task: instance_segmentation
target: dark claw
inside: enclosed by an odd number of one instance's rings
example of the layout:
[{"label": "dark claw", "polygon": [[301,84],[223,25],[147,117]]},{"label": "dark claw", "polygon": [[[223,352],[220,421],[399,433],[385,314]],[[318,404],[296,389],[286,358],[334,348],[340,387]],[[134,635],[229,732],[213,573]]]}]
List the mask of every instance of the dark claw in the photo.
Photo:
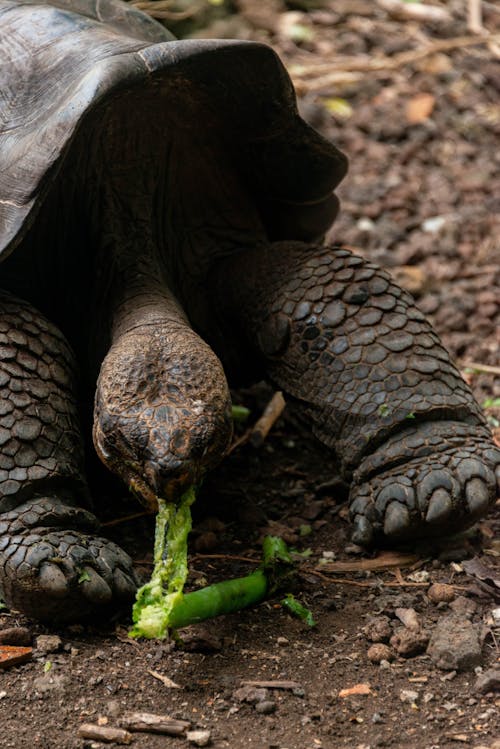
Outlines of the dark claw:
[{"label": "dark claw", "polygon": [[399,502],[393,501],[388,507],[385,514],[384,523],[384,532],[386,536],[391,537],[403,535],[410,527],[410,516],[408,508]]},{"label": "dark claw", "polygon": [[88,578],[78,583],[81,587],[82,592],[88,600],[95,604],[104,605],[110,602],[112,598],[112,592],[110,587],[104,579],[91,567],[86,566],[82,570],[83,575]]},{"label": "dark claw", "polygon": [[134,596],[139,584],[136,578],[132,576],[133,572],[129,575],[125,574],[122,570],[118,568],[113,572],[113,588],[117,596],[122,599],[127,600],[132,599]]},{"label": "dark claw", "polygon": [[354,526],[351,538],[352,542],[361,546],[368,546],[372,543],[374,535],[374,530],[370,521],[364,515],[357,515],[354,519]]},{"label": "dark claw", "polygon": [[447,491],[443,488],[438,488],[432,493],[429,503],[425,520],[430,524],[441,523],[449,517],[453,508],[451,497]]},{"label": "dark claw", "polygon": [[69,587],[66,577],[60,568],[55,564],[46,562],[42,564],[39,575],[39,583],[41,588],[47,596],[58,599],[64,599],[68,593]]},{"label": "dark claw", "polygon": [[465,490],[465,495],[470,512],[475,515],[479,515],[485,512],[490,502],[490,493],[487,486],[481,478],[473,478],[467,482]]}]

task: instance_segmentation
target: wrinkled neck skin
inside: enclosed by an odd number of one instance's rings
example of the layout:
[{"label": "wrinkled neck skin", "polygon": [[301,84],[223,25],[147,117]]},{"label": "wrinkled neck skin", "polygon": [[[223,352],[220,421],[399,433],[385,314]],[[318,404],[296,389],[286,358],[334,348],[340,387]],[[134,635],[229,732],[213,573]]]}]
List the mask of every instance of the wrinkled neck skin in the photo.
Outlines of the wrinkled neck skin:
[{"label": "wrinkled neck skin", "polygon": [[210,133],[194,133],[174,127],[175,123],[162,124],[157,112],[141,113],[141,122],[156,123],[148,132],[130,120],[135,107],[128,102],[127,116],[122,119],[130,126],[117,131],[121,113],[118,106],[100,125],[93,163],[97,166],[92,203],[94,240],[99,246],[95,290],[95,337],[104,356],[97,383],[93,433],[96,449],[103,462],[116,473],[154,510],[157,496],[176,497],[222,458],[231,438],[230,396],[221,364],[209,346],[192,330],[191,324],[202,333],[210,329],[209,304],[205,294],[206,277],[213,262],[245,243],[264,241],[264,232],[259,233],[259,221],[232,171],[224,161],[222,144],[212,143]]}]

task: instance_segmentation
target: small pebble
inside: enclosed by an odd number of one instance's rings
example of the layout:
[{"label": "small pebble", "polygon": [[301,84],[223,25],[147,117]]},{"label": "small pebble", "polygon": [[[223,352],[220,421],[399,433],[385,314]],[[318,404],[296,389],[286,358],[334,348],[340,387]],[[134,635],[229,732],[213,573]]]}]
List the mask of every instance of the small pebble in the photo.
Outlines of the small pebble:
[{"label": "small pebble", "polygon": [[390,647],[383,643],[375,643],[368,649],[367,654],[368,660],[373,663],[377,663],[379,664],[383,661],[392,661],[394,658],[394,654]]},{"label": "small pebble", "polygon": [[210,730],[195,730],[186,732],[186,739],[191,743],[195,745],[200,747],[204,747],[209,745],[211,741],[211,734]]},{"label": "small pebble", "polygon": [[466,597],[462,596],[457,596],[449,605],[450,609],[456,614],[464,617],[469,618],[477,611],[477,604],[472,600]]},{"label": "small pebble", "polygon": [[419,692],[412,690],[401,690],[399,696],[401,701],[407,703],[414,704],[418,701],[419,697]]},{"label": "small pebble", "polygon": [[255,709],[258,713],[266,715],[271,714],[276,711],[276,702],[269,700],[266,700],[259,702],[255,705]]},{"label": "small pebble", "polygon": [[424,652],[429,642],[429,634],[424,631],[416,631],[405,628],[398,628],[390,640],[390,645],[396,650],[398,654],[404,657],[413,657]]},{"label": "small pebble", "polygon": [[481,693],[500,691],[500,668],[494,668],[485,671],[479,675],[474,686],[475,690]]},{"label": "small pebble", "polygon": [[283,647],[289,645],[289,641],[286,637],[280,636],[277,639],[277,643],[278,645]]},{"label": "small pebble", "polygon": [[435,603],[445,602],[448,603],[454,600],[455,596],[455,592],[453,586],[447,584],[441,583],[435,583],[431,585],[427,591],[427,595],[430,600]]},{"label": "small pebble", "polygon": [[389,622],[389,618],[385,616],[380,616],[368,622],[368,623],[363,630],[368,640],[377,643],[388,642],[392,634],[392,629]]},{"label": "small pebble", "polygon": [[41,635],[36,638],[36,650],[40,653],[51,653],[59,651],[62,647],[62,642],[61,638],[57,635]]},{"label": "small pebble", "polygon": [[265,688],[261,688],[249,685],[242,686],[233,692],[232,698],[240,702],[246,702],[250,704],[256,704],[267,700],[268,696],[268,690]]}]

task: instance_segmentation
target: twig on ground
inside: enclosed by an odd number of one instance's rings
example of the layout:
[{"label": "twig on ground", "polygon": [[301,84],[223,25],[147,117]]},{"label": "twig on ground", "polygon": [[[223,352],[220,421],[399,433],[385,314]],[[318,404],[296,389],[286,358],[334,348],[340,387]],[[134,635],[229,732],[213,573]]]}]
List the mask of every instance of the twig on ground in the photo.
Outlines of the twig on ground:
[{"label": "twig on ground", "polygon": [[124,715],[120,722],[126,729],[133,732],[156,733],[174,736],[184,736],[191,726],[189,721],[173,719],[172,717],[144,712],[135,712]]},{"label": "twig on ground", "polygon": [[172,0],[131,0],[130,4],[154,18],[165,20],[179,21],[194,17],[203,7],[203,2],[193,2],[191,6],[183,11],[176,11],[172,10]]},{"label": "twig on ground", "polygon": [[283,412],[286,404],[282,393],[279,391],[274,393],[271,399],[268,403],[262,415],[253,426],[248,429],[241,437],[234,441],[227,454],[231,454],[236,449],[249,441],[255,447],[260,447],[265,440],[271,429]]},{"label": "twig on ground", "polygon": [[388,570],[395,567],[410,566],[421,559],[415,554],[407,554],[396,552],[386,552],[373,559],[366,559],[328,562],[321,566],[322,572],[347,572],[370,571],[379,571]]},{"label": "twig on ground", "polygon": [[385,72],[398,69],[406,65],[410,65],[436,53],[448,52],[458,49],[487,44],[500,44],[500,33],[477,36],[466,36],[440,40],[435,41],[423,47],[399,53],[392,56],[364,57],[340,57],[329,62],[312,65],[292,66],[291,73],[293,81],[300,93],[319,91],[339,82],[339,75],[348,73],[355,76],[358,81],[367,73]]},{"label": "twig on ground", "polygon": [[482,21],[482,4],[481,0],[468,0],[468,18],[467,27],[470,32],[476,34],[482,34],[485,30]]},{"label": "twig on ground", "polygon": [[86,723],[81,725],[78,730],[78,736],[82,738],[89,739],[106,743],[129,744],[132,742],[133,738],[129,732],[120,728],[115,728]]},{"label": "twig on ground", "polygon": [[148,669],[148,673],[156,679],[162,682],[163,685],[170,689],[181,689],[183,688],[168,677],[154,670]]},{"label": "twig on ground", "polygon": [[491,374],[500,375],[500,367],[482,364],[477,362],[461,361],[461,370],[473,370],[477,372]]},{"label": "twig on ground", "polygon": [[241,686],[250,686],[258,688],[289,690],[300,689],[302,685],[298,682],[289,680],[241,680]]},{"label": "twig on ground", "polygon": [[109,527],[114,526],[128,522],[144,516],[152,516],[152,513],[149,511],[143,511],[132,514],[101,523],[101,527]]}]

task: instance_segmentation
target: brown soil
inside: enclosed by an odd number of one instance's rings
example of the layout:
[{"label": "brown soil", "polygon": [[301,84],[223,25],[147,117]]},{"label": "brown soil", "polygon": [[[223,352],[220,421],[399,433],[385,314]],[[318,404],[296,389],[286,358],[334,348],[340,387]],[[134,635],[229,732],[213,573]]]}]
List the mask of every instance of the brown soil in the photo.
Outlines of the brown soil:
[{"label": "brown soil", "polygon": [[[166,714],[210,731],[213,747],[255,747],[259,749],[323,749],[350,747],[411,747],[432,749],[498,747],[498,691],[480,691],[479,672],[499,667],[499,507],[473,533],[435,548],[417,549],[418,561],[382,571],[363,569],[363,563],[383,553],[367,554],[350,545],[343,488],[334,482],[328,454],[285,413],[261,448],[245,445],[236,450],[206,484],[198,503],[190,580],[194,585],[247,573],[259,556],[259,539],[269,530],[285,535],[295,548],[309,553],[300,562],[298,597],[311,608],[318,625],[313,629],[290,617],[275,601],[193,628],[189,652],[164,642],[135,642],[127,638],[127,616],[98,629],[80,626],[59,630],[61,649],[50,653],[35,651],[32,662],[6,670],[0,677],[1,749],[31,747],[81,749],[102,744],[76,735],[83,722],[117,727],[125,712],[138,711]],[[333,234],[392,270],[412,292],[464,369],[473,362],[499,368],[500,275],[499,40],[437,52],[382,72],[370,68],[370,61],[468,34],[464,2],[443,2],[451,17],[440,23],[398,21],[369,0],[326,2],[319,11],[285,13],[281,2],[239,2],[241,13],[216,22],[214,34],[270,40],[294,72],[304,115],[350,155],[351,170],[339,192],[344,207]],[[419,629],[429,633],[453,610],[461,626],[470,620],[482,643],[482,656],[466,670],[438,669],[427,653],[405,658],[390,645],[392,661],[375,664],[368,659],[370,619],[402,638],[419,639],[401,620],[417,616]],[[152,519],[146,518],[109,526],[108,533],[125,546],[147,574],[151,557]],[[500,396],[500,375],[470,367],[465,373],[495,428],[500,412],[491,401]],[[354,59],[368,63],[365,72],[335,84],[317,82],[326,72],[312,67],[331,62],[331,72]],[[188,747],[187,739],[136,732],[132,746],[160,749]],[[244,680],[293,680],[299,686],[246,695],[238,691]],[[0,628],[25,625],[35,637],[49,631],[13,613],[1,614]],[[263,387],[236,395],[257,415],[269,394]],[[483,2],[483,22],[488,33],[500,33],[500,14],[494,3]],[[432,602],[427,594],[433,581],[453,585],[453,602]],[[482,582],[465,561],[477,557],[490,571]],[[364,694],[342,696],[341,690],[364,684]],[[157,674],[170,677],[180,688],[166,687]],[[339,560],[352,563],[352,570],[333,567]],[[121,514],[136,511],[127,499]],[[120,516],[115,508],[105,520]]]}]

